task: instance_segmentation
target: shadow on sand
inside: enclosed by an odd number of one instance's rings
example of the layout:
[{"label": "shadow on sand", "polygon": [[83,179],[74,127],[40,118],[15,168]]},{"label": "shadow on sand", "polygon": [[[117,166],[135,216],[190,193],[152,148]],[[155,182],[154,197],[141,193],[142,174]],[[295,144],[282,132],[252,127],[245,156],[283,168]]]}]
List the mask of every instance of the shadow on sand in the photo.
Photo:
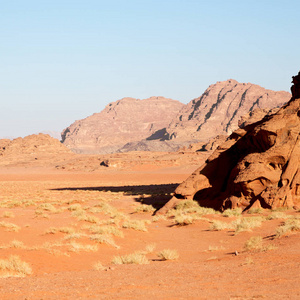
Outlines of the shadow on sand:
[{"label": "shadow on sand", "polygon": [[123,186],[110,186],[88,187],[71,187],[51,189],[57,191],[74,191],[78,190],[85,191],[92,191],[122,193],[126,196],[138,196],[133,198],[134,200],[143,204],[151,205],[157,210],[166,204],[172,197],[172,195],[179,184],[160,184],[158,185],[145,185]]}]

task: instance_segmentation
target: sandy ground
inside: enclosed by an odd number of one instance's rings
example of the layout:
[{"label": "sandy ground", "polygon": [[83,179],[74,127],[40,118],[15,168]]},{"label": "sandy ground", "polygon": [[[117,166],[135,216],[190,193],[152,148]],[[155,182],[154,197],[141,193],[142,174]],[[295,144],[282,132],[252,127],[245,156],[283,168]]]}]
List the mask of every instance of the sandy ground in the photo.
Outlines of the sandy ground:
[{"label": "sandy ground", "polygon": [[[156,220],[152,212],[140,212],[138,208],[144,204],[159,207],[170,198],[176,186],[184,180],[196,167],[192,166],[149,170],[145,168],[124,171],[108,170],[93,172],[74,172],[49,169],[12,168],[0,170],[0,260],[8,259],[12,255],[16,255],[32,269],[31,273],[20,278],[20,272],[1,269],[0,261],[0,299],[261,299],[300,299],[300,232],[287,234],[279,238],[273,238],[277,228],[285,221],[282,217],[263,221],[261,226],[235,234],[233,230],[210,230],[212,220],[231,222],[238,217],[227,218],[219,214],[209,214],[187,226],[176,226],[173,217]],[[148,245],[155,245],[155,249],[145,254],[148,264],[112,264],[113,257],[129,254],[146,249]],[[244,245],[253,236],[262,236],[264,248],[245,252]],[[175,249],[180,257],[174,260],[161,260],[157,253],[165,249]],[[128,228],[123,227],[126,220],[138,220],[145,223],[145,230]],[[288,211],[283,213],[292,217],[299,217],[300,212]],[[100,233],[99,228],[114,228],[116,232]],[[267,216],[272,212],[264,212],[247,217]],[[94,269],[97,262],[104,266],[99,270]],[[107,237],[106,243],[95,237]]]}]

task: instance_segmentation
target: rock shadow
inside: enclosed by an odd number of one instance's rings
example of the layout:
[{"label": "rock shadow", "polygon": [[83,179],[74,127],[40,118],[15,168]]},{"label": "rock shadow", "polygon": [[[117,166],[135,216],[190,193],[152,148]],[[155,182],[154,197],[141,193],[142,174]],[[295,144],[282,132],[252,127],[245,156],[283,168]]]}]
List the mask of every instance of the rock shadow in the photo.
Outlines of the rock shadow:
[{"label": "rock shadow", "polygon": [[167,203],[171,199],[173,194],[175,190],[179,184],[175,184],[142,185],[124,186],[109,186],[87,187],[71,187],[50,189],[56,191],[74,191],[78,190],[85,191],[93,191],[106,192],[123,193],[127,196],[138,196],[133,198],[137,202],[148,205],[152,205],[156,210],[159,209]]}]

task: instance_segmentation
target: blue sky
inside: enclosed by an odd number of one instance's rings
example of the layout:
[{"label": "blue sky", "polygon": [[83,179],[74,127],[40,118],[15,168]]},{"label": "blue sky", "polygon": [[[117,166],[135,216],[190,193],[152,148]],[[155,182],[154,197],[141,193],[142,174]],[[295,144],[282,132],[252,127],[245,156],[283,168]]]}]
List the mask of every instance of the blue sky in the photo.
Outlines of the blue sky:
[{"label": "blue sky", "polygon": [[152,96],[164,96],[186,103],[202,94],[210,84],[232,78],[240,82],[251,82],[273,90],[289,90],[291,79],[300,69],[300,33],[300,1],[255,0],[249,1],[235,1],[147,0],[141,1],[127,0],[122,1],[82,0],[0,1],[0,137],[17,137],[48,130],[61,131],[76,120],[84,118],[96,112],[100,112],[108,103],[124,97],[131,97],[143,99]]}]

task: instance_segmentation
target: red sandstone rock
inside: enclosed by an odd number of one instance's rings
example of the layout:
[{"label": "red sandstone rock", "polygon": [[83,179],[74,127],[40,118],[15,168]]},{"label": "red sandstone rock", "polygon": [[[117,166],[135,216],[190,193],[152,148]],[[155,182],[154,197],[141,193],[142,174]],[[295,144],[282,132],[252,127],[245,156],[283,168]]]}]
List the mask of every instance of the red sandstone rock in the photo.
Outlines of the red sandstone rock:
[{"label": "red sandstone rock", "polygon": [[283,91],[279,92],[272,91],[250,83],[240,83],[232,79],[211,85],[200,97],[193,100],[183,107],[176,117],[166,129],[167,133],[166,135],[168,139],[186,140],[193,141],[206,141],[218,135],[228,135],[238,128],[238,122],[241,117],[257,109],[271,109],[275,107],[280,107],[290,99],[291,94]]},{"label": "red sandstone rock", "polygon": [[0,140],[0,156],[13,156],[33,154],[45,154],[50,155],[57,154],[72,153],[66,146],[62,145],[59,140],[51,137],[47,134],[41,134],[35,135],[37,134],[30,135],[23,138],[20,137],[15,139],[11,140],[4,139]]},{"label": "red sandstone rock", "polygon": [[206,163],[199,168],[175,190],[175,195],[160,212],[163,212],[171,208],[181,199],[196,199],[200,205],[214,208],[220,210],[239,207],[247,209],[254,205],[265,208],[288,207],[297,207],[300,203],[300,99],[292,100],[276,113],[266,117],[260,121],[233,132],[227,141],[223,144],[207,159]]}]

